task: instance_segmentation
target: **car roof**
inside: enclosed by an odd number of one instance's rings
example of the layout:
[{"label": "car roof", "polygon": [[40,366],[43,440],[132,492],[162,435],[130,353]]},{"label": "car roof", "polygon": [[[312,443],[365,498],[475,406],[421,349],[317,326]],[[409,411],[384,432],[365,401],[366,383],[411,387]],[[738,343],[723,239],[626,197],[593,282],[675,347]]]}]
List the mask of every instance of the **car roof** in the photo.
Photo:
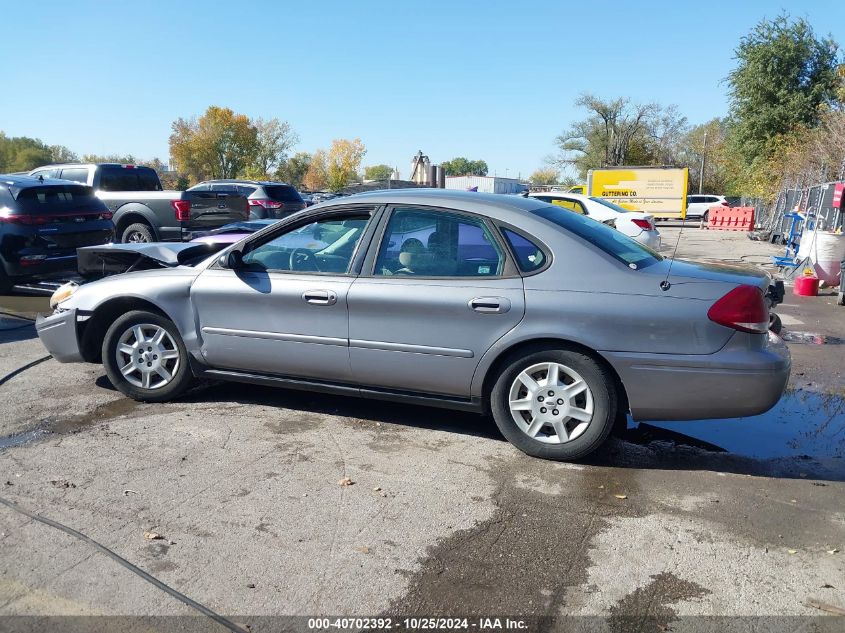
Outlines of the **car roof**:
[{"label": "car roof", "polygon": [[82,186],[88,186],[83,183],[62,179],[33,177],[28,175],[12,174],[2,174],[0,177],[0,183],[7,187],[26,188],[38,186],[58,186],[72,184]]},{"label": "car roof", "polygon": [[590,200],[591,197],[583,194],[561,191],[549,191],[547,192],[534,192],[528,193],[529,197],[536,197],[541,196],[561,198],[569,198],[579,200]]},{"label": "car roof", "polygon": [[506,212],[516,212],[521,214],[547,204],[541,201],[519,196],[473,192],[457,190],[416,188],[402,189],[380,190],[355,194],[332,199],[314,206],[310,209],[324,209],[335,206],[339,207],[360,202],[379,204],[402,204],[426,206],[443,206],[456,210],[491,215],[490,211],[494,209]]},{"label": "car roof", "polygon": [[148,166],[130,163],[115,163],[111,162],[105,163],[80,163],[60,163],[43,165],[36,167],[29,171],[29,173],[43,169],[73,167],[104,167],[122,167],[130,165],[136,169],[154,169]]},{"label": "car roof", "polygon": [[214,179],[210,180],[202,181],[196,184],[209,184],[213,183],[224,184],[238,184],[261,185],[259,186],[268,185],[278,185],[293,186],[288,183],[277,181],[261,181],[242,179]]}]

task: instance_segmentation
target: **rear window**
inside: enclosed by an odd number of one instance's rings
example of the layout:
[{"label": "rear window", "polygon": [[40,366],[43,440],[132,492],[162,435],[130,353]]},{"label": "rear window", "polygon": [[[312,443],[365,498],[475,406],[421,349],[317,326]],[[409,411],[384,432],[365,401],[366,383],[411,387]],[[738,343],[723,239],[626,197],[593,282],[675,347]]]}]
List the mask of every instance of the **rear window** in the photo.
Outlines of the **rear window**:
[{"label": "rear window", "polygon": [[161,184],[155,171],[149,168],[141,167],[128,168],[124,167],[102,167],[100,173],[100,181],[99,188],[104,191],[158,191],[162,190]]},{"label": "rear window", "polygon": [[103,205],[95,195],[91,187],[79,185],[68,185],[64,186],[34,187],[23,189],[18,192],[16,198],[21,210],[30,213],[36,213],[41,215],[53,213],[64,213],[75,210],[88,209],[99,210]]},{"label": "rear window", "polygon": [[608,226],[581,215],[565,211],[553,206],[543,206],[530,212],[561,227],[580,238],[590,243],[616,259],[634,269],[641,269],[664,259],[660,255],[620,232]]},{"label": "rear window", "polygon": [[267,194],[272,200],[284,202],[302,202],[302,199],[297,191],[294,187],[285,185],[265,185],[264,188]]}]

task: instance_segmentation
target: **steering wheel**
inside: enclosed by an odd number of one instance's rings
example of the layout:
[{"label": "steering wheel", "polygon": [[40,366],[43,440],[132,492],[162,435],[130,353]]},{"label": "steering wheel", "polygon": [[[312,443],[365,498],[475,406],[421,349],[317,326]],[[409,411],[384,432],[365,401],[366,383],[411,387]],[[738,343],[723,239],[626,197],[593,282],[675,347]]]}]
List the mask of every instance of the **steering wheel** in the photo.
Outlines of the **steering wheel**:
[{"label": "steering wheel", "polygon": [[298,247],[291,251],[289,261],[289,270],[320,271],[317,258],[311,250],[302,247]]}]

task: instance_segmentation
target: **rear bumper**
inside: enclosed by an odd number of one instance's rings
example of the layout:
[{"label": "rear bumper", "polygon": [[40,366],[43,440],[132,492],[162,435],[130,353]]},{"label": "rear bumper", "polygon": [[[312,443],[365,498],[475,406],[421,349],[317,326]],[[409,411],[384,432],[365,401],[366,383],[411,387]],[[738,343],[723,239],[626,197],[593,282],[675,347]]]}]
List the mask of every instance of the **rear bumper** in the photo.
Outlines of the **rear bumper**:
[{"label": "rear bumper", "polygon": [[73,309],[46,316],[39,314],[37,317],[35,327],[40,340],[47,350],[57,361],[65,363],[70,362],[83,362],[78,338],[77,321],[77,309]]},{"label": "rear bumper", "polygon": [[23,264],[19,261],[5,263],[5,269],[8,276],[15,278],[29,278],[66,272],[75,273],[77,260],[75,249],[69,253],[48,255],[46,259],[40,260],[31,260],[33,263]]},{"label": "rear bumper", "polygon": [[678,355],[607,352],[603,354],[618,373],[626,390],[633,418],[638,421],[663,421],[745,417],[764,413],[773,407],[781,397],[789,379],[791,360],[786,344],[776,335],[769,333],[766,341],[762,343],[750,336],[736,334],[723,349],[712,355]]}]

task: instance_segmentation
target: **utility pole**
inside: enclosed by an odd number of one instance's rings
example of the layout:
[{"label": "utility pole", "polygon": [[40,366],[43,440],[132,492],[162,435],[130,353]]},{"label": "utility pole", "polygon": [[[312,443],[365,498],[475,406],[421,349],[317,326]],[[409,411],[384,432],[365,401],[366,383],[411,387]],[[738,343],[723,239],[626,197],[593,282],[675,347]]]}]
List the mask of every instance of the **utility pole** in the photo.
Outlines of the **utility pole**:
[{"label": "utility pole", "polygon": [[706,159],[707,143],[707,133],[705,130],[704,135],[703,150],[701,163],[699,185],[699,189],[698,193],[701,194],[703,193],[703,182],[705,166]]}]

